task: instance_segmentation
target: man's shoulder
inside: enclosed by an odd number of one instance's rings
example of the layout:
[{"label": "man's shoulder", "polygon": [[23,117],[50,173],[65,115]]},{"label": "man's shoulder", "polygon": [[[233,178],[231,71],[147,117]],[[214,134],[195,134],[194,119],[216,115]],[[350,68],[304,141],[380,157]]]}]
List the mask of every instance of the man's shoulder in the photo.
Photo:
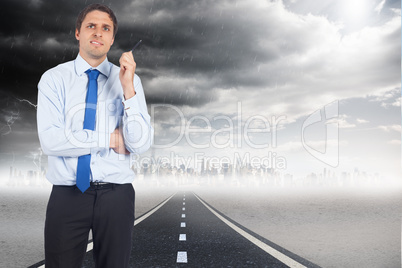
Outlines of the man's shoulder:
[{"label": "man's shoulder", "polygon": [[53,76],[51,77],[66,76],[69,72],[73,72],[75,71],[74,60],[66,62],[65,62],[51,68],[46,71],[43,75],[44,76]]},{"label": "man's shoulder", "polygon": [[67,61],[69,62],[62,63],[54,67],[49,69],[45,72],[42,75],[38,84],[38,89],[41,90],[47,87],[56,88],[59,86],[57,85],[62,85],[66,79],[66,78],[71,77],[74,72],[75,72],[74,61]]}]

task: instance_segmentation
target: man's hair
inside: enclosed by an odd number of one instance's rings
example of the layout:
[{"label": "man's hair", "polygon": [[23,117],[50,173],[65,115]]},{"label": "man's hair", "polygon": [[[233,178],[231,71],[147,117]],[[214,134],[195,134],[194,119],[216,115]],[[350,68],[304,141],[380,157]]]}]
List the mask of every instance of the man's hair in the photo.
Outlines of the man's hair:
[{"label": "man's hair", "polygon": [[112,21],[113,21],[113,36],[115,36],[117,32],[118,28],[118,25],[116,17],[111,9],[105,5],[99,4],[90,4],[81,11],[78,16],[76,22],[76,28],[79,33],[82,24],[87,14],[95,10],[107,13]]}]

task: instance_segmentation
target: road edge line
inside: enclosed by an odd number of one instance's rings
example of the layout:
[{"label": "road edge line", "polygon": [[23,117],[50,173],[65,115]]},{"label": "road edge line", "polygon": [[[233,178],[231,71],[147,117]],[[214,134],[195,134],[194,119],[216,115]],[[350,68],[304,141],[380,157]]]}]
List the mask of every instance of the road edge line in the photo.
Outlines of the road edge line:
[{"label": "road edge line", "polygon": [[164,201],[146,213],[144,214],[134,221],[134,226],[138,224],[142,221],[144,220],[155,212],[159,209],[166,203],[175,195],[177,194],[177,192],[173,194]]},{"label": "road edge line", "polygon": [[251,242],[278,260],[292,268],[307,268],[307,267],[294,260],[288,256],[284,254],[272,247],[268,245],[254,236],[248,233],[232,223],[221,215],[208,205],[200,198],[194,192],[194,194],[200,202],[216,216],[231,228]]}]

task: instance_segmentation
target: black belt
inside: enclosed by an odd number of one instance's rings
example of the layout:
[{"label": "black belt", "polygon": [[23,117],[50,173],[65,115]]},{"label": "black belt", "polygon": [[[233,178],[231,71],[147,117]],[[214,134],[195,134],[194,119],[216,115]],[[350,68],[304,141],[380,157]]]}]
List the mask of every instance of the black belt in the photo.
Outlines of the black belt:
[{"label": "black belt", "polygon": [[90,187],[94,189],[105,189],[112,188],[117,184],[105,182],[99,182],[95,181],[97,182],[90,182]]}]

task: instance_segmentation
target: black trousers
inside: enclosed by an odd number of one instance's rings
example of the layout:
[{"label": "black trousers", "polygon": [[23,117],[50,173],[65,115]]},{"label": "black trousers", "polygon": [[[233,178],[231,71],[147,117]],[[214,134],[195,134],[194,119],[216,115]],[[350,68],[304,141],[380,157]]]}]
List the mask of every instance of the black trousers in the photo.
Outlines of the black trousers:
[{"label": "black trousers", "polygon": [[84,194],[76,186],[53,186],[47,208],[45,226],[45,268],[62,267],[77,268],[82,266],[83,261],[86,251],[89,233],[92,228],[93,242],[93,257],[97,268],[129,267],[129,260],[131,251],[132,235],[134,223],[134,203],[135,193],[132,184],[114,184],[112,188],[101,189],[91,186]]}]

